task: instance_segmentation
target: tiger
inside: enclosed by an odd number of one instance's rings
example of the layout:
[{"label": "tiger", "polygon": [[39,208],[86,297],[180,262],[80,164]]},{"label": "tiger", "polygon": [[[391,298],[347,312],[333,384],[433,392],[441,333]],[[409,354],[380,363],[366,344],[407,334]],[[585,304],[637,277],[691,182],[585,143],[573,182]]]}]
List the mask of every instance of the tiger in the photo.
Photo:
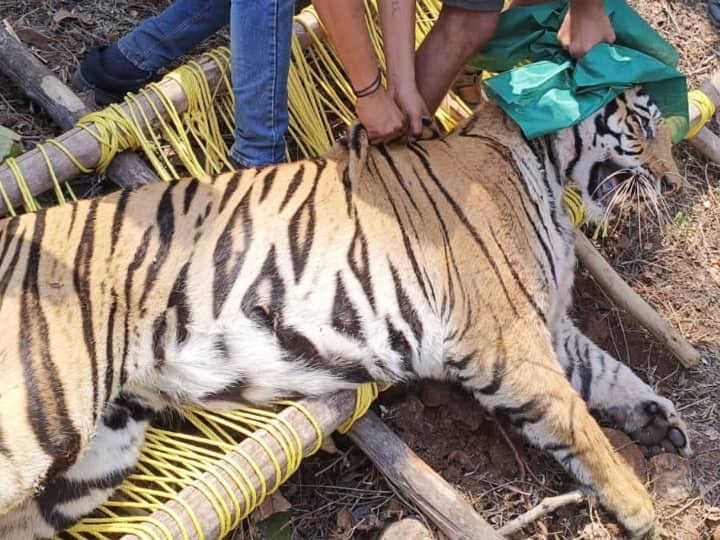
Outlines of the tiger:
[{"label": "tiger", "polygon": [[[680,183],[668,131],[657,106],[640,87],[627,90],[578,125],[530,141],[498,106],[485,101],[450,134],[371,147],[364,129],[357,124],[323,157],[125,190],[0,221],[0,301],[2,378],[0,387],[0,535],[4,538],[48,537],[96,507],[132,469],[152,413],[192,406],[220,409],[352,389],[365,382],[392,384],[429,379],[459,383],[486,409],[522,433],[531,444],[547,451],[612,514],[634,539],[643,537],[653,530],[654,509],[648,492],[628,464],[613,450],[590,410],[631,435],[649,455],[665,451],[691,455],[688,431],[673,404],[583,334],[569,316],[574,275],[574,230],[561,198],[569,183],[580,191],[590,217],[603,217],[615,194],[636,184],[659,194]],[[115,460],[98,460],[100,455],[119,455]]]}]

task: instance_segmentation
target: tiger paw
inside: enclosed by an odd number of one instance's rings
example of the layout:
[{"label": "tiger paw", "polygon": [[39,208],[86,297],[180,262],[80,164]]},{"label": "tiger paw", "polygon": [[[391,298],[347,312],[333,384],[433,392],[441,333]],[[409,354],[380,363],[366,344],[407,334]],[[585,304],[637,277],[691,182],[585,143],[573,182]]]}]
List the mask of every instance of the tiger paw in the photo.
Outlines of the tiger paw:
[{"label": "tiger paw", "polygon": [[669,400],[655,395],[652,399],[641,401],[632,406],[614,406],[608,409],[607,414],[611,422],[627,433],[640,447],[646,457],[650,457],[663,452],[677,453],[685,457],[691,455],[690,443],[686,426]]},{"label": "tiger paw", "polygon": [[[626,470],[621,477],[615,477],[614,482],[615,486],[604,494],[600,493],[600,501],[616,518],[619,523],[625,528],[627,537],[633,540],[645,540],[654,538],[655,514],[651,498],[643,485],[635,475]],[[602,495],[607,495],[604,501]]]}]

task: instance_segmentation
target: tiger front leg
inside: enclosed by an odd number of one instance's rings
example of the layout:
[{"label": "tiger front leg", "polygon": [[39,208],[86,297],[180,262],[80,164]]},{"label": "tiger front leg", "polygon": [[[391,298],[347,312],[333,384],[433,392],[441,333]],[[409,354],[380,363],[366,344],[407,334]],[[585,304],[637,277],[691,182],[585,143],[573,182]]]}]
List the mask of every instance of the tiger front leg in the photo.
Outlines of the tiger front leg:
[{"label": "tiger front leg", "polygon": [[626,366],[601,349],[578,329],[568,318],[564,318],[554,333],[556,353],[568,379],[593,411],[597,411],[611,423],[624,431],[638,443],[645,454],[651,456],[665,451],[687,456],[691,454],[687,427],[680,417],[671,401],[659,395]]},{"label": "tiger front leg", "polygon": [[[478,366],[474,375],[463,382],[482,405],[520,430],[532,444],[550,452],[561,465],[582,484],[591,489],[605,508],[612,512],[633,538],[644,538],[653,529],[654,513],[649,494],[628,464],[616,453],[581,399],[566,379],[555,357],[549,340],[538,337],[535,345],[524,334],[521,339],[506,342],[506,358],[493,366]],[[503,370],[495,369],[497,365],[504,365]]]}]

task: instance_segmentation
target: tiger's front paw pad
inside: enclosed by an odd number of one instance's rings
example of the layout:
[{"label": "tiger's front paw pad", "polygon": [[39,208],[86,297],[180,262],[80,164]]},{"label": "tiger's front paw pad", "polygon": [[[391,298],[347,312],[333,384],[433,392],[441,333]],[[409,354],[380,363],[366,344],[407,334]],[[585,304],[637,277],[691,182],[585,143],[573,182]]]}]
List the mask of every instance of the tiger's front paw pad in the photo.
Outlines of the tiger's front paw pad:
[{"label": "tiger's front paw pad", "polygon": [[631,409],[625,409],[618,407],[611,408],[608,412],[610,419],[633,438],[647,457],[653,456],[663,452],[677,453],[686,457],[691,454],[687,429],[684,423],[680,418],[671,402],[663,398],[658,398],[640,403]]}]

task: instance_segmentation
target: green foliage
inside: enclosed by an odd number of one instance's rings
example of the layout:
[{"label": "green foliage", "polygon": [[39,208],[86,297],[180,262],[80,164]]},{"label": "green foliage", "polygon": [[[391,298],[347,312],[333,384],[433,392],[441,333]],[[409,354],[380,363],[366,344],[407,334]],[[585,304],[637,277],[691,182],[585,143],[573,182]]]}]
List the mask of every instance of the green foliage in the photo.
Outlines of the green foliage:
[{"label": "green foliage", "polygon": [[13,131],[1,125],[0,126],[0,164],[8,157],[15,157],[21,154],[22,150],[19,144],[21,137]]},{"label": "green foliage", "polygon": [[262,540],[290,540],[292,530],[290,516],[288,512],[278,512],[257,523],[256,527]]}]

